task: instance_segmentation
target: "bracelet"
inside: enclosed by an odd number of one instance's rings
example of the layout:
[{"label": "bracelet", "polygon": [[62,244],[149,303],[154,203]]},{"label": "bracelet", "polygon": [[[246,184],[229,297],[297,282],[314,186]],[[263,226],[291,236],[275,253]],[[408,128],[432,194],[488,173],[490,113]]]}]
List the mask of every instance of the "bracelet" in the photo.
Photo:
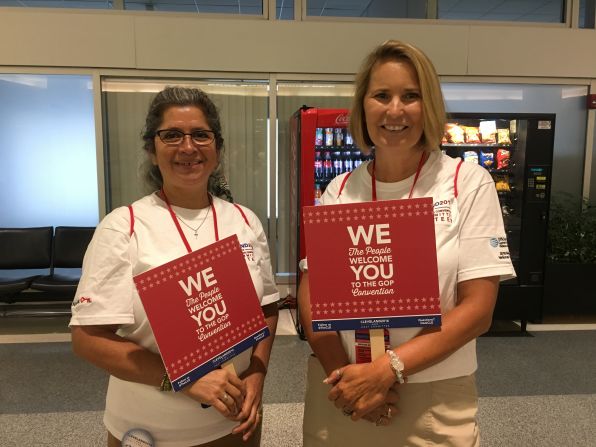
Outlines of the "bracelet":
[{"label": "bracelet", "polygon": [[392,350],[389,349],[385,351],[389,356],[390,366],[396,377],[396,381],[401,384],[405,383],[403,372],[404,368],[405,368],[403,363],[397,354]]},{"label": "bracelet", "polygon": [[172,385],[167,373],[168,372],[165,372],[160,385],[160,391],[172,391]]}]

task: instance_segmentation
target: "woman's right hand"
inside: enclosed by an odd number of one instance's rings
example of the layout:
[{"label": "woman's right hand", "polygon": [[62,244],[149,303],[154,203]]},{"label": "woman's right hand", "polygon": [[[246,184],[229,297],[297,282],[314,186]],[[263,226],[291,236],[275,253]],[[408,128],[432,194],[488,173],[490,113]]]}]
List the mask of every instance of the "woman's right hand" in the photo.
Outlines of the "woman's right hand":
[{"label": "woman's right hand", "polygon": [[244,383],[239,377],[225,369],[216,369],[197,380],[190,385],[182,389],[183,393],[198,402],[210,405],[227,418],[233,420],[237,420],[239,412],[242,407],[246,392]]}]

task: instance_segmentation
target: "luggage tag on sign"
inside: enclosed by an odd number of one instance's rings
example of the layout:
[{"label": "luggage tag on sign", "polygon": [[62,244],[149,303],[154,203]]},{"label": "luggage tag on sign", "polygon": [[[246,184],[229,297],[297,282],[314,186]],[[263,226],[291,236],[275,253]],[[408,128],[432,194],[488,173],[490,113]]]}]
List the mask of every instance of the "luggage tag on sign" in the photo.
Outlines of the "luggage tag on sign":
[{"label": "luggage tag on sign", "polygon": [[151,434],[146,430],[138,428],[134,428],[127,431],[124,435],[122,439],[121,447],[155,447],[155,443],[153,438]]}]

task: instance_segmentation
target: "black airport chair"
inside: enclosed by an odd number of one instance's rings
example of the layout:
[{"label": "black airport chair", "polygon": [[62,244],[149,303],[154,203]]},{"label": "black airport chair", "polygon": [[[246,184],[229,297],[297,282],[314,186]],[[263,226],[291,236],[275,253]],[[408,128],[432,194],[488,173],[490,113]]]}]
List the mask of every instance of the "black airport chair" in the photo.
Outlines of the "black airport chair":
[{"label": "black airport chair", "polygon": [[[73,298],[80,278],[80,270],[87,247],[94,233],[95,227],[79,227],[59,226],[55,228],[52,259],[50,274],[45,276],[40,276],[34,279],[30,285],[31,289],[46,292],[48,296],[58,299],[66,297]],[[70,271],[67,269],[75,269]]]},{"label": "black airport chair", "polygon": [[0,228],[0,301],[13,304],[18,298],[19,293],[29,287],[38,274],[32,274],[32,270],[41,269],[49,269],[51,264],[52,239],[53,227],[20,228]]}]

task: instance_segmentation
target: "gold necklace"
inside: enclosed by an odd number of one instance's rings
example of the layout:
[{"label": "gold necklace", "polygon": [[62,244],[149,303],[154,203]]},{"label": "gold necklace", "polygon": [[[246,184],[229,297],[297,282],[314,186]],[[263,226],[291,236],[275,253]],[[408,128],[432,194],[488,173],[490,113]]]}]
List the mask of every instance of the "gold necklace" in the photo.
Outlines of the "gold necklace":
[{"label": "gold necklace", "polygon": [[177,215],[178,220],[187,227],[194,232],[194,237],[198,239],[198,231],[202,226],[206,220],[206,219],[209,214],[211,207],[209,207],[208,210],[202,220],[200,224],[195,228],[194,228],[187,223],[181,218]]}]

